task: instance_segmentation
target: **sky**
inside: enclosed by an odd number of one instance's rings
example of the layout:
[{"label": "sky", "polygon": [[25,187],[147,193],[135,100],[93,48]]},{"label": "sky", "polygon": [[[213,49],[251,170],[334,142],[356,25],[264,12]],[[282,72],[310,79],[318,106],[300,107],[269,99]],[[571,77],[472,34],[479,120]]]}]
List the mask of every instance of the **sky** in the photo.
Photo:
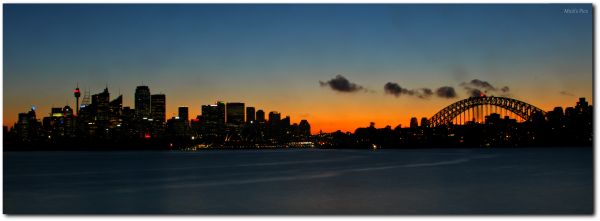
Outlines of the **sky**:
[{"label": "sky", "polygon": [[[295,123],[305,118],[311,124],[313,132],[351,131],[374,122],[376,127],[408,125],[411,117],[430,117],[448,105],[466,98],[475,90],[485,91],[487,95],[513,97],[548,111],[557,106],[573,106],[580,96],[593,103],[593,10],[591,4],[492,4],[488,5],[436,4],[256,4],[252,5],[228,4],[3,4],[3,121],[5,126],[13,126],[19,112],[26,112],[35,104],[39,118],[49,115],[51,107],[76,106],[72,91],[78,83],[81,90],[96,94],[108,87],[112,99],[124,95],[124,106],[133,106],[135,87],[148,84],[152,93],[166,93],[167,119],[176,116],[178,106],[189,106],[191,118],[200,114],[200,106],[218,101],[241,102],[265,111],[278,111]],[[452,93],[437,93],[440,87],[452,88]]]}]

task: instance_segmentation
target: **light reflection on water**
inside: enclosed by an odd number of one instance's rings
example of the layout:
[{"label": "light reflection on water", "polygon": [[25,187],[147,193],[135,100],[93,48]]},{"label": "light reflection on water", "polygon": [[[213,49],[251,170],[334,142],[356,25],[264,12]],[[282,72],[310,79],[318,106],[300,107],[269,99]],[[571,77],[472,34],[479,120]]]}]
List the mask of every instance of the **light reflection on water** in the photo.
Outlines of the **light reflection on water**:
[{"label": "light reflection on water", "polygon": [[136,214],[158,213],[169,214],[442,214],[591,214],[593,210],[593,148],[527,148],[523,149],[421,149],[399,150],[260,150],[181,152],[4,152],[4,213],[113,214],[131,213]]}]

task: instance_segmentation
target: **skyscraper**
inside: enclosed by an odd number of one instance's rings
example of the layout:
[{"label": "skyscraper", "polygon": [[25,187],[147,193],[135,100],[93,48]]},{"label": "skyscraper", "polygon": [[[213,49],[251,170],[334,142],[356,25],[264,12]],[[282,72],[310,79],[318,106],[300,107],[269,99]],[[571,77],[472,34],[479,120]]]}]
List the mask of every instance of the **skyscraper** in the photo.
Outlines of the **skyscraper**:
[{"label": "skyscraper", "polygon": [[275,124],[280,122],[279,121],[281,120],[281,114],[279,112],[275,111],[271,111],[269,114],[269,119],[268,119],[271,124]]},{"label": "skyscraper", "polygon": [[123,97],[124,96],[120,95],[118,97],[111,101],[110,101],[109,105],[110,107],[110,111],[109,118],[111,122],[111,126],[114,126],[118,125],[121,118],[123,107],[122,109]]},{"label": "skyscraper", "polygon": [[146,118],[150,117],[151,109],[151,96],[150,91],[148,86],[139,86],[136,88],[135,95],[135,109],[136,113],[140,119],[141,118],[146,117]]},{"label": "skyscraper", "polygon": [[258,110],[256,113],[256,121],[259,122],[265,122],[265,112],[262,110]]},{"label": "skyscraper", "polygon": [[165,122],[166,116],[165,117],[166,109],[166,96],[163,94],[153,94],[155,95],[151,95],[151,115],[154,121],[157,122]]},{"label": "skyscraper", "polygon": [[108,121],[109,119],[110,108],[109,104],[110,94],[108,91],[108,88],[105,88],[103,92],[96,94],[92,95],[92,102],[91,106],[93,107],[93,112],[95,113],[96,119],[96,120],[101,121]]},{"label": "skyscraper", "polygon": [[188,121],[189,119],[189,114],[188,107],[179,107],[178,110],[178,116],[180,120]]},{"label": "skyscraper", "polygon": [[217,101],[216,103],[217,113],[218,120],[220,124],[225,125],[226,120],[225,115],[225,109],[226,111],[225,103],[221,101]]},{"label": "skyscraper", "polygon": [[308,137],[311,135],[311,129],[310,125],[307,120],[303,119],[299,124],[299,131],[301,136]]},{"label": "skyscraper", "polygon": [[429,120],[425,117],[424,116],[421,120],[421,127],[429,127],[430,125]]},{"label": "skyscraper", "polygon": [[245,112],[244,114],[245,108],[244,109],[245,104],[244,103],[236,102],[231,102],[226,104],[226,112],[227,118],[226,116],[226,121],[228,125],[242,125],[244,122]]},{"label": "skyscraper", "polygon": [[254,122],[256,117],[255,110],[255,108],[253,107],[246,107],[246,122],[251,123],[249,122]]},{"label": "skyscraper", "polygon": [[417,128],[418,126],[418,121],[416,117],[412,117],[410,121],[410,128]]},{"label": "skyscraper", "polygon": [[204,127],[205,131],[210,134],[216,134],[222,132],[221,129],[224,128],[225,122],[225,104],[220,101],[213,105],[202,105],[201,109],[202,115],[200,119],[202,119],[202,122],[200,122]]},{"label": "skyscraper", "polygon": [[18,121],[14,124],[14,129],[17,133],[20,140],[25,141],[32,141],[38,136],[38,132],[40,125],[36,117],[35,107],[32,107],[30,111],[26,113],[18,113]]}]

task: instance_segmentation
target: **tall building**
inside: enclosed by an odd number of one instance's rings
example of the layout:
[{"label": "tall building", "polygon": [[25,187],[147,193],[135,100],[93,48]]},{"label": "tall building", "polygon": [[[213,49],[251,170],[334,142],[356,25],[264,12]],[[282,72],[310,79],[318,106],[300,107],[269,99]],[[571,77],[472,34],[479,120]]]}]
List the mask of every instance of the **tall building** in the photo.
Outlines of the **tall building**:
[{"label": "tall building", "polygon": [[241,125],[245,122],[244,118],[245,112],[245,105],[244,103],[236,102],[226,103],[226,121],[228,125]]},{"label": "tall building", "polygon": [[307,120],[303,119],[299,124],[299,131],[301,136],[303,136],[307,137],[311,135],[311,129],[310,125]]},{"label": "tall building", "polygon": [[256,113],[256,121],[259,122],[265,122],[265,112],[262,110],[258,110]]},{"label": "tall building", "polygon": [[136,88],[135,95],[135,110],[139,118],[147,117],[146,118],[150,117],[151,109],[151,96],[150,91],[148,86],[139,86]]},{"label": "tall building", "polygon": [[268,119],[271,124],[275,124],[280,122],[279,121],[281,120],[281,114],[279,112],[275,111],[271,111],[269,114],[269,119]]},{"label": "tall building", "polygon": [[112,125],[113,126],[114,126],[118,125],[121,118],[123,108],[122,106],[123,100],[123,96],[121,95],[109,102],[110,110],[109,119]]},{"label": "tall building", "polygon": [[286,116],[285,118],[281,119],[281,126],[285,128],[288,128],[289,127],[291,123],[290,116]]},{"label": "tall building", "polygon": [[218,119],[220,123],[224,125],[226,121],[226,110],[225,103],[222,101],[217,101],[216,104],[217,109],[218,113]]},{"label": "tall building", "polygon": [[73,113],[73,109],[68,105],[62,108],[51,108],[50,116],[43,118],[43,128],[46,134],[49,136],[48,139],[60,137],[70,136],[74,133]]},{"label": "tall building", "polygon": [[109,101],[110,97],[110,93],[108,92],[108,88],[105,88],[103,92],[96,94],[92,95],[92,103],[91,105],[95,116],[97,121],[107,121],[109,120],[110,110],[110,105]]},{"label": "tall building", "polygon": [[254,122],[256,117],[255,108],[253,107],[246,107],[246,122],[251,123],[249,122]]},{"label": "tall building", "polygon": [[156,122],[165,122],[166,118],[166,98],[165,94],[154,94],[152,95],[151,96],[151,115],[152,119]]},{"label": "tall building", "polygon": [[280,140],[282,139],[281,135],[283,134],[283,129],[281,125],[281,115],[279,112],[275,111],[271,111],[270,113],[269,111],[269,117],[267,125],[268,137],[275,140]]},{"label": "tall building", "polygon": [[37,120],[36,116],[35,107],[32,107],[30,111],[26,113],[18,113],[18,120],[15,124],[13,130],[15,130],[18,136],[21,141],[31,141],[36,139],[38,135],[39,127],[40,129],[40,124]]},{"label": "tall building", "polygon": [[200,118],[196,118],[202,120],[199,123],[203,126],[206,133],[215,134],[220,133],[222,128],[224,128],[225,124],[225,104],[219,101],[212,105],[202,105],[201,110],[202,114]]},{"label": "tall building", "polygon": [[587,101],[586,101],[584,97],[580,97],[582,98],[579,98],[579,100],[576,104],[575,108],[576,108],[578,112],[583,113],[581,112],[586,112],[588,107],[589,106]]},{"label": "tall building", "polygon": [[178,116],[180,120],[188,121],[189,119],[189,114],[188,107],[178,107]]},{"label": "tall building", "polygon": [[412,117],[410,121],[410,128],[417,128],[418,126],[418,121],[416,117]]},{"label": "tall building", "polygon": [[81,95],[80,91],[78,87],[78,85],[74,91],[74,96],[76,99],[76,106],[75,115],[78,115],[79,111],[79,98]]},{"label": "tall building", "polygon": [[421,120],[421,127],[429,127],[430,125],[429,120],[425,117],[424,116]]}]

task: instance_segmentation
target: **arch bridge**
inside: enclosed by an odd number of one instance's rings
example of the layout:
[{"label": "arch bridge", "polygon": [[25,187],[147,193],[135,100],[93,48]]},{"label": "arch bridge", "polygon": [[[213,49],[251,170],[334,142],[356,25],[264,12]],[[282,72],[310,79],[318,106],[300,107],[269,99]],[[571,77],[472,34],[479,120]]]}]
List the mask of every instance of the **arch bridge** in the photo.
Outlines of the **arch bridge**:
[{"label": "arch bridge", "polygon": [[469,120],[475,120],[480,119],[482,122],[486,114],[495,113],[502,113],[503,109],[507,115],[511,115],[524,121],[530,120],[534,114],[539,113],[545,114],[545,112],[539,108],[519,100],[505,97],[482,96],[480,97],[471,97],[454,103],[441,110],[430,118],[430,125],[433,127],[444,125],[448,125],[456,121],[459,122],[465,122]]}]

